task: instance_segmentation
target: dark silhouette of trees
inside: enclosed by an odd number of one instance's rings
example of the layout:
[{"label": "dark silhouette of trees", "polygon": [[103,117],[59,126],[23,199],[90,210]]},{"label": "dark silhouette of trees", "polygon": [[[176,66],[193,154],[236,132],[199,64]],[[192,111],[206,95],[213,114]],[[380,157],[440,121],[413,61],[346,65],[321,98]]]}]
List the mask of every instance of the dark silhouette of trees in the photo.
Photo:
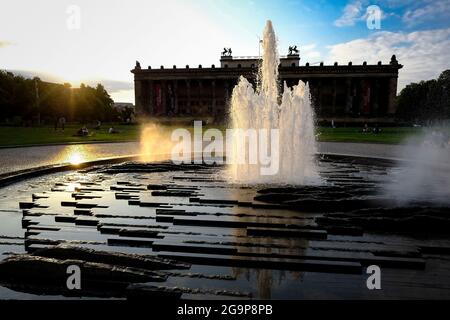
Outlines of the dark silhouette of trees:
[{"label": "dark silhouette of trees", "polygon": [[438,78],[426,81],[422,81],[418,83],[412,83],[408,85],[402,90],[397,98],[398,107],[397,110],[397,116],[403,120],[414,121],[420,123],[438,122],[442,120],[446,120],[450,119],[450,70],[444,70]]},{"label": "dark silhouette of trees", "polygon": [[6,123],[18,125],[36,123],[40,121],[47,123],[53,123],[58,117],[65,117],[67,121],[71,121],[86,122],[99,120],[104,121],[114,121],[118,119],[119,114],[113,107],[113,101],[103,86],[99,83],[95,88],[82,84],[77,88],[72,88],[69,83],[61,84],[50,83],[42,81],[38,78],[29,79],[4,71],[0,71],[0,123]]}]

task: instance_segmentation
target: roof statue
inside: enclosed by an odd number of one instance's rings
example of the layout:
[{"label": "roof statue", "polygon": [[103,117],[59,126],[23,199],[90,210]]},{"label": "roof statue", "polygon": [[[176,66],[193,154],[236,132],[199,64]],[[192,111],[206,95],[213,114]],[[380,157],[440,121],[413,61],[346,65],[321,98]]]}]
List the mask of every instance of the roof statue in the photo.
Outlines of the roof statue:
[{"label": "roof statue", "polygon": [[392,55],[390,62],[391,65],[397,65],[398,63],[397,58],[396,60],[396,55]]},{"label": "roof statue", "polygon": [[222,56],[227,56],[231,57],[232,56],[232,52],[231,48],[224,48],[223,53],[222,51]]},{"label": "roof statue", "polygon": [[289,51],[288,55],[295,55],[299,54],[299,50],[298,50],[296,45],[294,46],[289,46]]}]

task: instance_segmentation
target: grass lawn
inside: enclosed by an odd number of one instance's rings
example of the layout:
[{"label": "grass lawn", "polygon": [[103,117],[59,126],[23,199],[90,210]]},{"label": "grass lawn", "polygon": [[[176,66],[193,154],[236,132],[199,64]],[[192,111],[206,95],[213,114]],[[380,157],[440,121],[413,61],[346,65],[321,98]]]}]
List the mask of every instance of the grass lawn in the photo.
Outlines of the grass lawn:
[{"label": "grass lawn", "polygon": [[99,130],[89,129],[90,135],[85,137],[76,136],[76,132],[80,129],[80,125],[70,124],[66,126],[64,132],[59,128],[56,132],[53,127],[48,127],[44,126],[40,127],[12,127],[0,126],[0,146],[22,145],[43,144],[80,142],[105,141],[137,140],[139,137],[140,127],[136,125],[114,125],[114,128],[119,130],[121,133],[111,134],[108,133],[109,126],[105,125]]},{"label": "grass lawn", "polygon": [[[140,135],[141,125],[114,125],[114,128],[118,129],[121,133],[111,134],[108,133],[109,126],[105,123],[100,130],[94,130],[90,129],[90,136],[86,137],[75,136],[76,132],[81,126],[73,123],[66,126],[65,131],[58,129],[56,132],[53,127],[12,127],[0,126],[0,146],[43,144],[81,142],[110,141],[119,141],[138,140]],[[319,127],[318,132],[320,141],[355,142],[384,143],[395,144],[402,143],[406,138],[419,135],[424,130],[420,128],[410,128],[398,127],[382,128],[380,134],[366,133],[362,133],[362,128],[351,127],[343,128],[337,128]],[[170,131],[177,126],[164,126],[165,130]],[[217,128],[223,130],[223,126]],[[192,127],[186,127],[192,130]]]},{"label": "grass lawn", "polygon": [[381,132],[379,134],[367,133],[362,133],[362,128],[354,127],[339,128],[321,127],[317,129],[319,141],[349,142],[376,143],[397,144],[401,143],[410,138],[413,138],[418,136],[425,131],[423,128],[401,127],[389,127],[381,128]]}]

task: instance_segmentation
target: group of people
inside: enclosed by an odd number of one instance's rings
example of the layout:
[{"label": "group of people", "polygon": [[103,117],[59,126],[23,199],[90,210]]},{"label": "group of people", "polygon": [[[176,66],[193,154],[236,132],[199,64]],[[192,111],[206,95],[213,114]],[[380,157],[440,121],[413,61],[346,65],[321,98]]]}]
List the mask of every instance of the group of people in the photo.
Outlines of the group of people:
[{"label": "group of people", "polygon": [[79,136],[89,136],[89,131],[87,127],[85,126],[84,126],[78,130],[76,135]]},{"label": "group of people", "polygon": [[[77,130],[76,136],[89,136],[90,134],[89,129],[85,126],[84,126]],[[112,126],[108,129],[108,133],[111,134],[115,134],[120,133],[120,131]],[[97,121],[94,127],[92,128],[95,130],[100,130],[101,128],[101,121]],[[64,131],[64,126],[63,129]]]},{"label": "group of people", "polygon": [[377,124],[372,128],[369,127],[367,123],[366,123],[363,128],[362,132],[365,133],[371,133],[371,132],[375,134],[379,134],[381,131],[381,130]]}]

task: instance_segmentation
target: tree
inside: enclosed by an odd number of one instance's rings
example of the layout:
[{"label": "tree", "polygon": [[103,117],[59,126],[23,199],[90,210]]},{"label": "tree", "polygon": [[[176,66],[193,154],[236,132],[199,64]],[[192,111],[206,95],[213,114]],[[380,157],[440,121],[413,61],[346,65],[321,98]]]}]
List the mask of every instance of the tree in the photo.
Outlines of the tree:
[{"label": "tree", "polygon": [[440,121],[450,118],[450,70],[444,70],[437,79],[430,80],[417,83],[412,83],[408,85],[402,90],[397,98],[397,102],[398,106],[397,111],[397,116],[403,120],[420,122],[424,123]]},{"label": "tree", "polygon": [[[104,87],[99,83],[95,88],[82,84],[77,88],[72,88],[69,83],[59,84],[44,82],[38,78],[32,79],[26,79],[8,72],[0,70],[0,123],[16,123],[18,124],[29,123],[39,115],[41,119],[48,121],[54,121],[59,117],[63,116],[69,121],[78,121],[83,122],[100,120],[105,121],[116,120],[117,114],[113,107],[113,101]],[[38,101],[36,92],[38,92]]]}]

